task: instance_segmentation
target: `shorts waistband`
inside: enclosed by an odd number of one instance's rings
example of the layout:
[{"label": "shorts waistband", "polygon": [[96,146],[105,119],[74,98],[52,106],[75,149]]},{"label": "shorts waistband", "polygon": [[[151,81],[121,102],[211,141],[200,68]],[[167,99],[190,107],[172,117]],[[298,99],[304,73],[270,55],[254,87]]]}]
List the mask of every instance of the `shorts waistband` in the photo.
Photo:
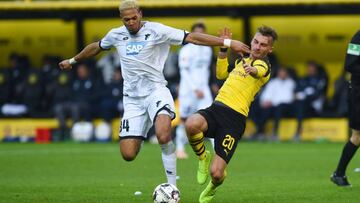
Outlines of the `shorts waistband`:
[{"label": "shorts waistband", "polygon": [[223,103],[219,101],[216,101],[216,100],[212,103],[217,106],[223,107],[237,114],[242,117],[246,118],[246,116],[236,111],[230,107]]}]

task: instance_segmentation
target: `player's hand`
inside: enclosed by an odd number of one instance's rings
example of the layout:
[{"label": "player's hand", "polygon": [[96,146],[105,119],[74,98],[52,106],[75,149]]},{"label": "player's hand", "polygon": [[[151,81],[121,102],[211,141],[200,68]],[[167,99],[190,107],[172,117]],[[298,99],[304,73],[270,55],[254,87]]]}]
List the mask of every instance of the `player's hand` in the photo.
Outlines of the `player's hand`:
[{"label": "player's hand", "polygon": [[232,39],[232,34],[229,28],[228,27],[224,27],[223,29],[219,31],[219,37],[223,39]]},{"label": "player's hand", "polygon": [[[221,30],[219,30],[219,37],[223,39],[232,39],[232,34],[229,28],[227,27],[225,27]],[[228,47],[222,46],[220,47],[222,48],[226,48]]]},{"label": "player's hand", "polygon": [[220,88],[219,89],[219,85],[215,84],[214,82],[211,86],[212,93],[214,93],[214,95],[217,95]]},{"label": "player's hand", "polygon": [[196,97],[199,99],[201,99],[205,96],[204,95],[203,91],[199,90],[195,90]]},{"label": "player's hand", "polygon": [[257,69],[256,68],[245,63],[244,62],[243,66],[245,70],[245,72],[246,74],[255,75],[257,74]]},{"label": "player's hand", "polygon": [[[230,46],[231,49],[236,52],[242,56],[243,56],[243,53],[250,53],[250,51],[249,46],[237,40],[232,40]],[[223,39],[232,39],[232,35],[231,31],[228,27],[224,27],[223,29],[219,31],[219,37]],[[224,48],[226,48],[225,46]]]},{"label": "player's hand", "polygon": [[250,53],[250,49],[248,45],[245,44],[240,41],[236,40],[232,40],[230,46],[231,49],[241,55],[243,55],[243,53]]},{"label": "player's hand", "polygon": [[72,69],[72,65],[70,63],[68,59],[61,61],[59,64],[60,69],[65,70]]}]

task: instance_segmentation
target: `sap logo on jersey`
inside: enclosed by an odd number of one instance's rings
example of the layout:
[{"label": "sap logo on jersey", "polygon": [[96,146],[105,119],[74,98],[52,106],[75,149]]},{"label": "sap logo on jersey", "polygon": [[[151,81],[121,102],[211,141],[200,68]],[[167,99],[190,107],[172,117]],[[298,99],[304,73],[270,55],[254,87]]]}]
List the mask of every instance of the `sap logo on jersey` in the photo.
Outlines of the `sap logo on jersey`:
[{"label": "sap logo on jersey", "polygon": [[131,42],[126,45],[126,55],[138,55],[141,50],[146,46],[147,42]]}]

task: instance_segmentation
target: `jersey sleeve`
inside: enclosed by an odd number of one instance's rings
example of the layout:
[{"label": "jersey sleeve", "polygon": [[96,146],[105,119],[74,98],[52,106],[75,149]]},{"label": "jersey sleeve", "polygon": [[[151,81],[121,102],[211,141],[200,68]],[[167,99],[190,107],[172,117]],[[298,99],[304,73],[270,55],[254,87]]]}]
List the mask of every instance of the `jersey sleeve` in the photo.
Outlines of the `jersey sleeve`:
[{"label": "jersey sleeve", "polygon": [[182,42],[184,42],[186,35],[187,32],[186,31],[175,28],[161,24],[158,24],[158,30],[159,32],[165,40],[171,44],[176,45],[180,45],[185,43]]},{"label": "jersey sleeve", "polygon": [[218,58],[217,60],[216,67],[216,77],[219,79],[226,79],[228,76],[229,75],[228,70],[228,64],[229,66],[227,59],[227,58],[222,59]]},{"label": "jersey sleeve", "polygon": [[360,29],[353,37],[350,43],[349,43],[346,55],[345,62],[345,69],[349,72],[353,74],[360,74]]},{"label": "jersey sleeve", "polygon": [[266,62],[262,60],[255,60],[252,65],[254,67],[257,69],[257,75],[254,77],[264,77],[268,75],[270,70],[269,69],[269,68]]},{"label": "jersey sleeve", "polygon": [[114,30],[110,30],[105,37],[101,39],[99,43],[99,47],[104,50],[108,50],[112,48],[114,46],[115,42],[115,38],[113,36],[112,32]]}]

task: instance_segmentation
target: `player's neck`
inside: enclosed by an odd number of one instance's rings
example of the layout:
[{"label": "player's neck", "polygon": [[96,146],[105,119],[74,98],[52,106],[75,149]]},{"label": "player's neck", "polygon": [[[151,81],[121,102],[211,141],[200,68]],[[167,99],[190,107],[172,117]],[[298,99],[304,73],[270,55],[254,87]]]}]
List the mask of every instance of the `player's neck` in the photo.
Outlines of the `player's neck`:
[{"label": "player's neck", "polygon": [[249,58],[252,60],[256,60],[260,59],[260,60],[265,58],[267,56],[263,57],[256,57],[251,54],[250,54]]},{"label": "player's neck", "polygon": [[257,58],[252,55],[251,55],[248,57],[252,60],[256,60]]},{"label": "player's neck", "polygon": [[140,23],[139,29],[135,32],[131,33],[130,31],[128,32],[132,35],[135,35],[141,30],[145,23],[146,22],[142,21]]}]

